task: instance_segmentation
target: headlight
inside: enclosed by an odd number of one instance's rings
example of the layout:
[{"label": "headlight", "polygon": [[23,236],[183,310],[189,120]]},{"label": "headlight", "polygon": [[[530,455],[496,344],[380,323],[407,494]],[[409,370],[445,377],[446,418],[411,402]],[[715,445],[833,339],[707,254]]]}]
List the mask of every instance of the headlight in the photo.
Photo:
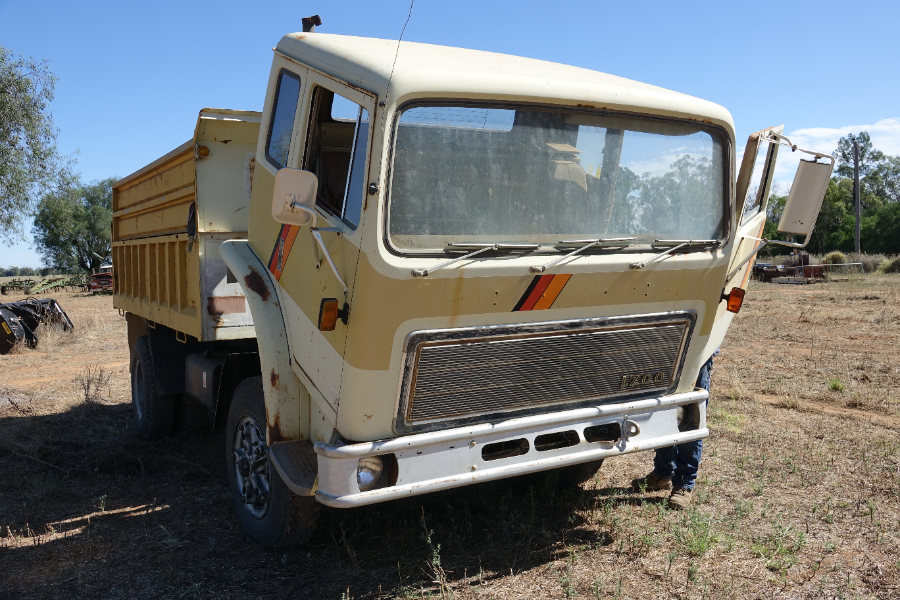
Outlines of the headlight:
[{"label": "headlight", "polygon": [[366,491],[373,488],[379,480],[384,470],[384,463],[379,456],[361,458],[358,462],[357,477],[358,486],[361,491]]}]

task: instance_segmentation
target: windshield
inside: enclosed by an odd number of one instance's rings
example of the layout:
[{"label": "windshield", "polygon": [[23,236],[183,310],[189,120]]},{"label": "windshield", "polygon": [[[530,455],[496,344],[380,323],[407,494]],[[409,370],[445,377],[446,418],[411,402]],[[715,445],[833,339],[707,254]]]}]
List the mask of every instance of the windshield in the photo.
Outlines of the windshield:
[{"label": "windshield", "polygon": [[427,105],[407,108],[401,113],[395,135],[389,214],[389,236],[394,247],[413,250],[442,249],[453,242],[528,243],[555,244],[561,240],[636,236],[637,245],[660,239],[721,239],[725,232],[725,141],[714,129],[686,123],[593,113],[527,108]]}]

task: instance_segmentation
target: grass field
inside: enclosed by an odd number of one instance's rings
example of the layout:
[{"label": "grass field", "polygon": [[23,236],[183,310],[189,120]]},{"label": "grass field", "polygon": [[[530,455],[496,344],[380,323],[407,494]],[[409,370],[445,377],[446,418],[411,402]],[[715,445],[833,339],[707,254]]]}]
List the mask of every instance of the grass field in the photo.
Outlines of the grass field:
[{"label": "grass field", "polygon": [[54,335],[39,347],[0,358],[0,598],[446,598],[469,599],[632,598],[899,598],[900,586],[900,276],[873,275],[810,287],[753,283],[716,362],[709,412],[710,428],[693,509],[680,513],[668,509],[664,493],[639,494],[627,489],[627,481],[650,470],[651,456],[645,453],[609,461],[584,489],[562,487],[553,472],[353,510],[324,509],[313,544],[273,555],[246,541],[233,514],[225,474],[222,432],[183,434],[151,443],[138,438],[132,427],[124,319],[111,307],[111,298],[68,293],[56,295],[79,329],[78,336]]}]

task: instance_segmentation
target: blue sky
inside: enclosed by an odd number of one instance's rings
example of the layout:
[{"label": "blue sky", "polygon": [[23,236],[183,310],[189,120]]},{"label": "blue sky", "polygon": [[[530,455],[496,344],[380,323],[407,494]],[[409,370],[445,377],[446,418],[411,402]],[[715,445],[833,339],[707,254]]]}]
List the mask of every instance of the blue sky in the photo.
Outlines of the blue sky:
[{"label": "blue sky", "polygon": [[[717,102],[732,112],[740,139],[763,127],[782,123],[802,144],[830,152],[841,135],[865,129],[871,132],[877,148],[900,155],[900,83],[895,25],[900,21],[900,3],[894,2],[627,2],[621,3],[574,0],[565,3],[493,2],[416,0],[404,40],[496,51],[571,64],[647,82]],[[150,3],[108,2],[31,2],[0,0],[0,44],[18,54],[48,59],[59,80],[52,108],[63,153],[80,150],[77,167],[86,181],[130,173],[190,138],[199,108],[208,107],[261,110],[274,45],[283,34],[301,30],[301,17],[319,13],[324,23],[318,31],[397,39],[410,9],[407,1],[302,3],[271,0],[264,3],[161,1]],[[40,259],[31,249],[29,239],[11,248],[0,246],[0,265],[40,266]]]}]

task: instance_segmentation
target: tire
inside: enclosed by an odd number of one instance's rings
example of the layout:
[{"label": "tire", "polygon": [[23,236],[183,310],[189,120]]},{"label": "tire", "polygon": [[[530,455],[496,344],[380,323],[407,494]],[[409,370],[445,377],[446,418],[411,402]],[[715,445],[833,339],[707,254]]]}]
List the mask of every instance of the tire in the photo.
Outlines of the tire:
[{"label": "tire", "polygon": [[134,413],[135,427],[143,438],[150,439],[165,436],[172,432],[174,406],[173,397],[158,395],[155,374],[148,338],[143,336],[136,340],[131,359],[131,376],[132,404]]},{"label": "tire", "polygon": [[268,448],[266,444],[266,412],[261,376],[245,379],[235,390],[228,415],[225,445],[226,463],[231,494],[238,520],[249,538],[255,543],[268,550],[276,550],[308,542],[315,529],[320,507],[313,496],[296,496],[289,490],[268,460]]},{"label": "tire", "polygon": [[597,474],[603,463],[603,459],[583,463],[559,468],[559,482],[565,485],[574,487],[579,486],[591,480]]}]

